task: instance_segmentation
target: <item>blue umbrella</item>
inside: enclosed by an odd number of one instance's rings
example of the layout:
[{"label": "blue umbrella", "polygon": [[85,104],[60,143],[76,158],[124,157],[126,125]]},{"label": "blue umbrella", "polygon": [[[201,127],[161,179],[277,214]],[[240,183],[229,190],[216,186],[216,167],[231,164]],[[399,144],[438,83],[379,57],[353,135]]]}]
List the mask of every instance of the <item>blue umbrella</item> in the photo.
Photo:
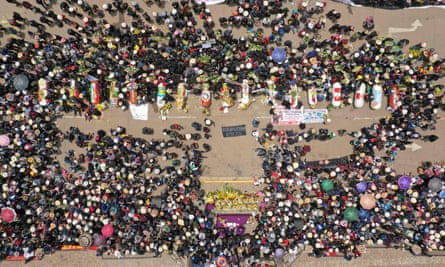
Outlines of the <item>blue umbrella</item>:
[{"label": "blue umbrella", "polygon": [[369,216],[369,211],[365,209],[360,209],[359,212],[359,219],[364,220],[368,218]]},{"label": "blue umbrella", "polygon": [[274,49],[271,56],[272,56],[272,60],[277,63],[281,63],[282,62],[286,59],[287,53],[285,49],[279,47]]},{"label": "blue umbrella", "polygon": [[357,191],[360,193],[362,193],[366,191],[367,189],[367,183],[365,182],[359,182],[356,186]]},{"label": "blue umbrella", "polygon": [[306,55],[306,59],[307,57],[308,59],[314,57],[318,56],[317,55],[317,52],[316,51],[312,51],[310,52]]}]

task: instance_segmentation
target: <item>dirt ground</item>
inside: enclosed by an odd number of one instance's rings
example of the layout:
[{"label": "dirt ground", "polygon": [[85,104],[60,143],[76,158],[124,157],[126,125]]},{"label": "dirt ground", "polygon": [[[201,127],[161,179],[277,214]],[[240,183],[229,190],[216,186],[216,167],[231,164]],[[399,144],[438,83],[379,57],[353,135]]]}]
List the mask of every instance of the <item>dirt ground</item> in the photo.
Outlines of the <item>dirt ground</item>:
[{"label": "dirt ground", "polygon": [[[248,110],[242,111],[234,107],[226,114],[218,111],[219,105],[215,102],[213,106],[211,118],[215,123],[209,143],[213,147],[204,162],[203,176],[208,180],[222,180],[230,178],[250,178],[261,175],[260,161],[255,155],[254,149],[259,145],[249,133],[253,130],[251,122],[254,118],[260,121],[260,128],[265,126],[269,120],[269,107],[263,104],[261,95]],[[382,35],[386,35],[389,27],[409,28],[417,18],[424,25],[415,31],[397,34],[394,38],[407,38],[413,44],[425,41],[429,47],[434,47],[439,54],[444,55],[445,49],[443,45],[445,37],[437,28],[444,24],[445,9],[436,8],[392,11],[363,8],[349,7],[329,0],[327,10],[335,8],[342,14],[341,23],[354,25],[358,28],[365,17],[371,15],[375,18],[377,31]],[[199,98],[190,96],[189,101],[189,112],[185,114],[174,109],[170,112],[168,120],[162,121],[154,110],[150,108],[148,121],[134,121],[130,114],[110,107],[102,120],[87,122],[83,119],[69,116],[56,122],[65,131],[71,126],[75,126],[86,132],[94,132],[100,129],[109,129],[118,126],[126,127],[130,134],[142,137],[142,128],[146,126],[154,128],[156,133],[149,138],[162,138],[162,129],[167,128],[173,123],[179,123],[185,127],[185,132],[190,131],[192,121],[203,122],[202,111],[199,107]],[[294,266],[426,266],[445,266],[445,257],[413,257],[407,252],[379,249],[368,249],[361,258],[347,263],[341,258],[333,258],[315,259],[302,255]],[[176,261],[166,255],[159,259],[104,260],[95,256],[93,252],[77,251],[75,252],[61,252],[45,257],[43,261],[29,262],[28,266],[64,266],[68,267],[85,266],[118,266],[122,267],[143,266],[176,266]],[[392,166],[400,173],[414,173],[420,161],[436,161],[445,159],[445,123],[443,119],[438,122],[436,133],[441,138],[435,143],[418,142],[422,149],[413,152],[408,150],[399,154],[396,161]],[[327,125],[315,124],[308,126],[316,128],[326,127],[333,131],[340,129],[357,130],[385,116],[387,112],[383,110],[373,111],[368,108],[358,109],[348,108],[333,110],[330,114],[333,123]],[[350,137],[338,137],[326,142],[311,141],[312,151],[307,157],[308,160],[318,160],[343,156],[351,153]],[[223,138],[220,127],[246,124],[248,135],[241,137]],[[213,17],[226,16],[231,13],[231,8],[223,6],[211,6]],[[0,15],[2,20],[7,19],[14,9],[14,5],[3,3]],[[234,186],[244,190],[256,190],[250,183],[236,183]],[[129,21],[125,16],[108,17],[110,22]],[[24,262],[1,262],[0,266],[22,266]],[[33,16],[30,11],[18,8],[22,16]],[[208,189],[218,188],[219,183],[209,183],[204,186]],[[70,143],[64,143],[64,150],[75,148]],[[102,4],[106,0],[97,0],[93,2]],[[286,36],[290,39],[296,40],[297,36]],[[151,10],[160,10],[156,6]],[[140,0],[142,7],[147,8]],[[241,35],[245,33],[236,32]]]}]

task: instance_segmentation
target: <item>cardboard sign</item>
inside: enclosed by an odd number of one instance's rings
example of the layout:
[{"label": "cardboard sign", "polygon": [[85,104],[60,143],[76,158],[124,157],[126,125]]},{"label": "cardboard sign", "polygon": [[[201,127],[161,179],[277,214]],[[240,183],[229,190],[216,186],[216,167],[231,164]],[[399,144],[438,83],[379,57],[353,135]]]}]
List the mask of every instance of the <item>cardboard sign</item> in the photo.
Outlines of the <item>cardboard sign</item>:
[{"label": "cardboard sign", "polygon": [[246,126],[244,125],[237,125],[239,126],[234,126],[222,127],[222,133],[224,137],[230,137],[245,136],[246,134]]},{"label": "cardboard sign", "polygon": [[148,104],[144,104],[138,105],[130,104],[130,111],[133,118],[133,119],[138,120],[148,120]]}]

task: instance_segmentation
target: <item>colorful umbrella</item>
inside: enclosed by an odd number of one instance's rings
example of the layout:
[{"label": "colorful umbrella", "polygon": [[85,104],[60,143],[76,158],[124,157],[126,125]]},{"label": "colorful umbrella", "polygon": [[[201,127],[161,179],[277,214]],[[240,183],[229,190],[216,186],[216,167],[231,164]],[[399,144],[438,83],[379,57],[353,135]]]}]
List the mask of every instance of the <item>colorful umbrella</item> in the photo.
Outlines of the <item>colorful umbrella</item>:
[{"label": "colorful umbrella", "polygon": [[0,217],[4,222],[8,223],[12,222],[16,219],[17,215],[14,209],[10,208],[6,207],[8,208],[2,208],[0,215]]},{"label": "colorful umbrella", "polygon": [[285,49],[281,48],[275,48],[273,51],[271,56],[273,61],[277,63],[281,63],[282,62],[286,59],[286,55],[287,53]]},{"label": "colorful umbrella", "polygon": [[0,135],[0,146],[8,146],[10,143],[10,139],[8,135],[4,134],[2,135]]},{"label": "colorful umbrella", "polygon": [[226,267],[227,265],[227,259],[226,257],[221,255],[221,256],[216,257],[215,262],[218,267]]},{"label": "colorful umbrella", "polygon": [[365,182],[361,182],[357,184],[356,187],[356,188],[359,193],[363,193],[364,192],[367,190],[367,183]]},{"label": "colorful umbrella", "polygon": [[332,180],[328,179],[326,179],[322,181],[321,186],[322,190],[325,192],[331,191],[332,190],[334,186]]},{"label": "colorful umbrella", "polygon": [[376,205],[376,200],[374,195],[370,194],[365,194],[360,197],[360,205],[365,209],[369,210],[375,207]]},{"label": "colorful umbrella", "polygon": [[344,219],[348,221],[348,222],[352,222],[358,220],[359,216],[359,214],[358,210],[354,207],[349,207],[345,209],[344,214]]},{"label": "colorful umbrella", "polygon": [[401,189],[405,190],[409,189],[409,188],[411,184],[411,178],[408,176],[401,176],[398,180],[398,184]]},{"label": "colorful umbrella", "polygon": [[428,188],[433,192],[440,192],[442,189],[443,185],[442,180],[436,177],[435,177],[431,179],[428,184]]},{"label": "colorful umbrella", "polygon": [[112,225],[111,224],[107,224],[103,226],[101,230],[102,235],[104,238],[108,238],[108,237],[112,236],[112,235],[114,231],[114,229]]}]

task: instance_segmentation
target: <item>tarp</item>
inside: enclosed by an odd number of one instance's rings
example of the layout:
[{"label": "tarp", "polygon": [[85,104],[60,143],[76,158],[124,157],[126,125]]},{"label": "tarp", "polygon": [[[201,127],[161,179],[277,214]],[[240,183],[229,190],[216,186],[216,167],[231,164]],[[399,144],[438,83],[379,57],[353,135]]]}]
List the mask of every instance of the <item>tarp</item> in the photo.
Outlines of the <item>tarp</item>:
[{"label": "tarp", "polygon": [[232,126],[222,127],[222,133],[224,137],[230,137],[245,136],[246,134],[246,125],[238,125],[236,126]]},{"label": "tarp", "polygon": [[349,167],[349,156],[343,156],[345,157],[334,158],[328,159],[328,164],[326,165],[320,165],[320,162],[318,161],[307,161],[304,166],[304,168],[321,168],[319,167],[326,169],[334,169],[339,166],[348,167]]},{"label": "tarp", "polygon": [[148,120],[148,104],[144,104],[138,105],[130,104],[130,111],[132,115],[133,119],[138,120]]}]

